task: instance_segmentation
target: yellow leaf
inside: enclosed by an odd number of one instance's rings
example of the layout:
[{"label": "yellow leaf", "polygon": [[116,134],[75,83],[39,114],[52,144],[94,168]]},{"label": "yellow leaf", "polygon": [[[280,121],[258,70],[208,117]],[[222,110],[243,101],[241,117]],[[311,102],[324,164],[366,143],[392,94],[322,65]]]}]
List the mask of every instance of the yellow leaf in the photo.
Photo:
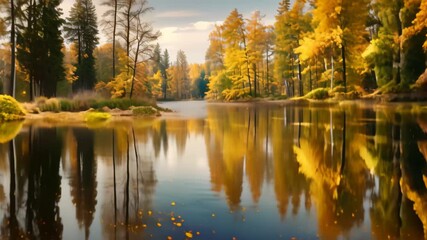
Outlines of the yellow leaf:
[{"label": "yellow leaf", "polygon": [[185,232],[186,237],[189,238],[193,238],[193,236],[192,232]]},{"label": "yellow leaf", "polygon": [[161,223],[157,223],[157,226],[160,227],[163,225]]},{"label": "yellow leaf", "polygon": [[177,204],[175,202],[171,202],[171,206],[175,206]]}]

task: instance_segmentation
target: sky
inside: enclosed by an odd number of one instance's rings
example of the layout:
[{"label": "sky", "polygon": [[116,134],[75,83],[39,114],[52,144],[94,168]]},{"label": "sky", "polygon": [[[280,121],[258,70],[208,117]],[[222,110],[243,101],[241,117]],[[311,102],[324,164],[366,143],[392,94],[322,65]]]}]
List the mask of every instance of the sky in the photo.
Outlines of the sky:
[{"label": "sky", "polygon": [[[183,50],[187,57],[188,63],[204,63],[205,53],[209,45],[208,37],[215,24],[220,24],[235,7],[245,18],[250,18],[252,12],[258,10],[265,16],[264,21],[265,24],[274,24],[274,16],[280,0],[148,0],[150,6],[154,8],[152,12],[146,15],[146,21],[151,22],[155,30],[158,30],[163,34],[158,41],[162,50],[167,49],[171,57],[171,61],[175,61],[176,54],[178,50]],[[100,4],[103,0],[93,0],[98,14],[98,22],[106,8]],[[68,15],[69,10],[74,2],[74,0],[64,0],[62,7],[64,15]],[[105,37],[101,36],[101,42],[105,41]]]}]

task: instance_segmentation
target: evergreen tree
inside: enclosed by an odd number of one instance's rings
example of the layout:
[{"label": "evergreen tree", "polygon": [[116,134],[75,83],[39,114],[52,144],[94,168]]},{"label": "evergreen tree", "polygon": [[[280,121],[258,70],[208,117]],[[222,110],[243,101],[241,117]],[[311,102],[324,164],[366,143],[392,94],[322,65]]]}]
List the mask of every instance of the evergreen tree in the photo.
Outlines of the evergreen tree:
[{"label": "evergreen tree", "polygon": [[61,1],[57,0],[47,1],[38,1],[32,0],[26,2],[21,7],[21,14],[24,16],[20,16],[21,21],[18,28],[17,39],[18,48],[17,51],[17,58],[30,83],[30,100],[39,95],[50,97],[56,96],[57,83],[65,79],[63,63],[64,54],[62,53],[63,43],[60,30],[64,22],[60,17],[62,14],[59,7]]},{"label": "evergreen tree", "polygon": [[161,59],[160,70],[162,77],[162,82],[161,86],[163,95],[163,99],[166,99],[167,97],[168,85],[168,74],[167,70],[169,69],[170,65],[170,59],[169,54],[167,49],[165,49],[163,55]]},{"label": "evergreen tree", "polygon": [[157,43],[153,51],[153,55],[151,60],[152,64],[152,73],[155,74],[159,71],[160,71],[161,67],[161,49],[159,43]]},{"label": "evergreen tree", "polygon": [[73,91],[76,92],[86,90],[92,90],[96,82],[95,60],[93,53],[99,40],[98,37],[97,21],[95,9],[92,0],[77,0],[70,11],[70,17],[68,18],[65,30],[67,39],[75,44],[77,48],[77,64],[75,74],[77,79],[73,84]]}]

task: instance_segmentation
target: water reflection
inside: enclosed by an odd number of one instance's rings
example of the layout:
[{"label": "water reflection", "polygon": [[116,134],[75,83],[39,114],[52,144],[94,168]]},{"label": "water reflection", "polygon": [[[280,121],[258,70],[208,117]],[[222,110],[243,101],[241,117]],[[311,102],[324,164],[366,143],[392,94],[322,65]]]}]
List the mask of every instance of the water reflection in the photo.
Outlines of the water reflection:
[{"label": "water reflection", "polygon": [[328,239],[349,238],[399,239],[404,238],[418,239],[427,238],[427,116],[405,107],[400,110],[384,107],[367,108],[355,106],[320,108],[212,104],[206,107],[206,113],[194,118],[165,118],[106,124],[103,128],[67,127],[49,128],[20,122],[0,126],[0,186],[1,238],[57,239],[62,238],[108,239],[185,238],[187,232],[200,239],[228,239],[235,237],[246,239],[266,238],[270,239],[295,237]]}]

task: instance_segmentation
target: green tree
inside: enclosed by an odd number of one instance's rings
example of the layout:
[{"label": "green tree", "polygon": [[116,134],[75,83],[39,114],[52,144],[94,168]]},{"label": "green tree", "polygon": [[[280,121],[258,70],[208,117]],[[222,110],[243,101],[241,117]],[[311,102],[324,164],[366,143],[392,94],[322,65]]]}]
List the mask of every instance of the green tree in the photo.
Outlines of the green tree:
[{"label": "green tree", "polygon": [[161,67],[161,50],[160,45],[161,44],[157,43],[153,51],[152,57],[151,59],[152,73],[155,74],[159,71],[160,71]]},{"label": "green tree", "polygon": [[160,65],[160,70],[162,78],[161,89],[162,89],[163,99],[167,99],[167,95],[169,88],[169,75],[167,70],[169,69],[170,65],[170,57],[167,49],[165,49],[163,54],[161,58]]},{"label": "green tree", "polygon": [[56,0],[51,1],[27,1],[21,5],[20,20],[17,36],[17,45],[18,43],[17,56],[18,60],[23,70],[27,75],[30,85],[30,101],[35,96],[41,95],[49,97],[56,96],[57,87],[57,83],[65,79],[65,73],[63,65],[63,61],[64,55],[62,51],[63,45],[63,40],[60,30],[65,20],[61,19],[62,12],[59,6],[62,1]]},{"label": "green tree", "polygon": [[415,82],[418,77],[425,69],[425,55],[422,50],[422,46],[426,38],[423,28],[423,6],[420,0],[394,0],[390,1],[380,0],[375,0],[372,6],[375,18],[379,21],[375,27],[379,29],[374,36],[369,46],[365,51],[363,55],[370,67],[374,70],[378,85],[381,86],[385,85],[393,80],[392,85],[396,84],[400,85],[399,89],[408,89],[409,85]]},{"label": "green tree", "polygon": [[75,92],[87,90],[92,90],[94,87],[96,82],[95,61],[93,53],[99,41],[98,34],[96,11],[94,6],[92,0],[76,0],[76,1],[70,11],[70,15],[65,28],[66,34],[66,38],[71,42],[75,43],[77,50],[77,64],[75,74],[77,79],[73,84],[73,91]]}]

